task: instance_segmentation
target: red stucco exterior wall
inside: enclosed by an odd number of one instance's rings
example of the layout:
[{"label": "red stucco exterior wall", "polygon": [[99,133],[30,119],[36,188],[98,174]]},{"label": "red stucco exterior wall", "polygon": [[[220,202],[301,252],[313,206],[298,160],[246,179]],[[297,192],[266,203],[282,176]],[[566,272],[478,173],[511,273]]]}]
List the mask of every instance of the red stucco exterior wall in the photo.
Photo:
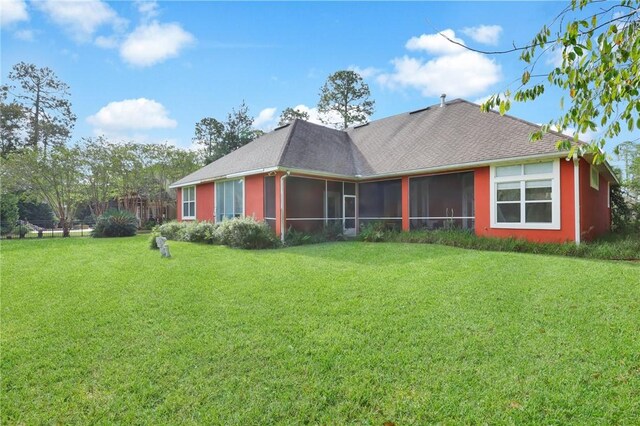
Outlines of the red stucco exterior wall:
[{"label": "red stucco exterior wall", "polygon": [[507,229],[495,229],[490,227],[490,167],[476,168],[474,179],[475,219],[475,231],[477,235],[492,237],[515,237],[540,242],[559,242],[574,241],[575,237],[574,206],[574,181],[573,162],[560,160],[560,230]]},{"label": "red stucco exterior wall", "polygon": [[215,185],[213,182],[201,184],[196,186],[196,219],[199,221],[214,221],[214,207]]},{"label": "red stucco exterior wall", "polygon": [[264,220],[264,174],[259,174],[245,177],[244,186],[245,208],[245,217],[253,217],[257,220]]},{"label": "red stucco exterior wall", "polygon": [[599,189],[592,188],[590,184],[590,165],[586,160],[580,159],[580,205],[581,215],[580,219],[581,235],[582,240],[588,241],[609,231],[611,222],[611,209],[607,206],[609,195],[607,181],[601,174],[599,177]]},{"label": "red stucco exterior wall", "polygon": [[409,192],[409,177],[406,176],[402,178],[401,196],[402,208],[402,230],[407,232],[410,228],[410,215]]}]

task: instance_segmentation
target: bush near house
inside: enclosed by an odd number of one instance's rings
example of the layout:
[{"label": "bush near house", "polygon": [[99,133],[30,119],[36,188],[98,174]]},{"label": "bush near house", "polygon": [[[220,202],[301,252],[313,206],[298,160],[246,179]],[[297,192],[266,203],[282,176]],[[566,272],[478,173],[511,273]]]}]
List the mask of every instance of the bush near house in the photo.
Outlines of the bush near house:
[{"label": "bush near house", "polygon": [[134,236],[137,232],[137,220],[135,216],[128,211],[112,210],[108,210],[97,219],[95,227],[91,234],[92,237],[117,237]]},{"label": "bush near house", "polygon": [[367,242],[392,242],[437,244],[470,249],[556,255],[599,259],[620,260],[640,260],[640,236],[631,234],[611,234],[598,240],[577,245],[573,242],[563,243],[537,243],[521,239],[480,237],[471,231],[463,230],[426,230],[402,232],[388,231],[376,223],[372,223],[362,228],[359,234],[360,240]]},{"label": "bush near house", "polygon": [[221,245],[226,245],[233,248],[250,249],[260,249],[275,248],[281,245],[279,240],[268,225],[251,217],[228,219],[218,223],[204,222],[170,222],[154,228],[149,240],[149,246],[153,249],[157,248],[155,237],[162,236],[169,240]]}]

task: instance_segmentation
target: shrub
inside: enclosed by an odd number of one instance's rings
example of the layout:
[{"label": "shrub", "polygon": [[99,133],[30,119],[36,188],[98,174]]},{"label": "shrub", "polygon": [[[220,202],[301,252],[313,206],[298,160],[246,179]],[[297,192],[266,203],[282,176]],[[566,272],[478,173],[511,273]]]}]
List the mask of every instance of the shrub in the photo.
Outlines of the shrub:
[{"label": "shrub", "polygon": [[274,248],[280,246],[280,241],[266,223],[257,221],[250,216],[245,218],[236,218],[224,221],[218,224],[216,232],[218,240],[223,244],[230,247],[246,249],[259,249]]},{"label": "shrub", "polygon": [[362,226],[360,230],[359,237],[362,241],[371,242],[380,242],[384,241],[388,239],[388,235],[394,231],[388,231],[386,225],[382,222],[371,222],[366,225]]},{"label": "shrub", "polygon": [[434,230],[420,230],[405,232],[384,231],[377,227],[368,226],[361,229],[360,238],[365,241],[378,242],[386,241],[392,242],[440,244],[462,248],[495,251],[528,253],[617,260],[631,260],[640,259],[640,236],[611,234],[593,242],[587,242],[577,245],[573,242],[561,243],[540,243],[514,238],[494,238],[477,236],[473,231],[444,229]]},{"label": "shrub", "polygon": [[31,230],[28,226],[23,224],[18,224],[13,230],[14,234],[19,236],[19,238],[24,238]]},{"label": "shrub", "polygon": [[182,222],[173,221],[163,224],[156,228],[158,233],[162,236],[167,238],[168,240],[183,241],[185,233],[186,227],[191,223],[187,222]]},{"label": "shrub", "polygon": [[219,225],[209,222],[204,221],[202,222],[192,222],[185,226],[182,239],[183,241],[194,242],[198,242],[212,244],[219,244],[221,243],[219,234],[217,229]]},{"label": "shrub", "polygon": [[314,236],[311,234],[296,230],[290,227],[285,233],[284,244],[287,246],[297,246],[315,243]]},{"label": "shrub", "polygon": [[135,216],[128,211],[108,210],[96,220],[96,224],[91,234],[92,237],[123,237],[136,235],[137,229],[137,220]]},{"label": "shrub", "polygon": [[158,250],[159,248],[157,245],[156,241],[156,237],[160,237],[161,235],[158,229],[159,227],[157,226],[152,229],[148,240],[149,248],[154,250]]},{"label": "shrub", "polygon": [[157,225],[157,223],[155,219],[149,219],[144,223],[143,228],[143,229],[148,230],[153,230]]},{"label": "shrub", "polygon": [[324,227],[322,233],[323,237],[325,241],[342,241],[345,239],[342,221],[336,221],[328,223]]}]

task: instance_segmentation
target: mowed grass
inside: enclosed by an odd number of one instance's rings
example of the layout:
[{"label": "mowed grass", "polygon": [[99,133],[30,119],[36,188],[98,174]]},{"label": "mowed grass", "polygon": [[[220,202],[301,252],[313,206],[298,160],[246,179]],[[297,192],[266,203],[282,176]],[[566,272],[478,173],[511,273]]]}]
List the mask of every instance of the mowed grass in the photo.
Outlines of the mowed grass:
[{"label": "mowed grass", "polygon": [[436,423],[638,424],[640,420],[640,264],[465,250],[442,246],[392,243],[337,243],[264,251],[244,251],[215,246],[170,242],[174,258],[167,260],[147,248],[146,236],[120,239],[60,239],[2,242],[1,251],[2,424],[145,424],[382,424],[390,420],[398,425]]}]

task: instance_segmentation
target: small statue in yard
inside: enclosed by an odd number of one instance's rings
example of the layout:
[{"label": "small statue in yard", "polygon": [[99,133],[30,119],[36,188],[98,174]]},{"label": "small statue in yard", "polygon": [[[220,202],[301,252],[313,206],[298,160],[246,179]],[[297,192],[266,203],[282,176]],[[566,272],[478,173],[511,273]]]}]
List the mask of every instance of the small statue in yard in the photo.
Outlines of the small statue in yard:
[{"label": "small statue in yard", "polygon": [[171,256],[169,248],[169,246],[167,243],[167,238],[165,237],[156,237],[156,243],[161,253],[162,257],[165,257],[170,258]]}]

